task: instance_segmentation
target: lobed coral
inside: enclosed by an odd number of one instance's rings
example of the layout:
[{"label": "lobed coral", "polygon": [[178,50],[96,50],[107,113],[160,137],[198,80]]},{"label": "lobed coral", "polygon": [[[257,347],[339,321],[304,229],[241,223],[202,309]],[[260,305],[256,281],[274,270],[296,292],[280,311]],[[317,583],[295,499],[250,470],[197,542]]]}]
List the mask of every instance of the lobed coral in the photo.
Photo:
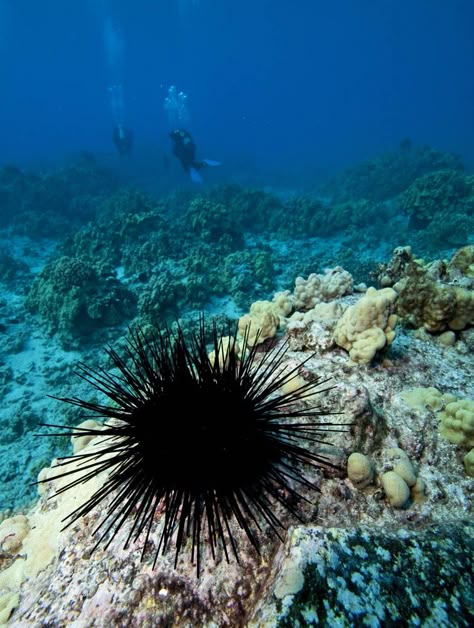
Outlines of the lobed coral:
[{"label": "lobed coral", "polygon": [[[92,419],[87,419],[75,427],[73,435],[70,438],[73,449],[73,454],[79,453],[83,449],[93,440],[94,436],[90,434],[90,430],[96,430],[101,428],[101,424],[96,421]],[[42,479],[45,480],[44,476]]]},{"label": "lobed coral", "polygon": [[408,405],[415,409],[420,410],[430,409],[432,411],[438,411],[444,408],[446,404],[456,400],[456,397],[448,393],[442,393],[437,389],[433,387],[418,387],[406,390],[405,390],[400,393],[401,399]]},{"label": "lobed coral", "polygon": [[[420,410],[427,408],[437,413],[437,417],[439,421],[439,432],[447,441],[460,446],[470,448],[474,448],[474,400],[468,399],[461,399],[449,393],[442,393],[434,387],[423,388],[419,387],[403,391],[400,396],[405,403],[413,408]],[[474,472],[473,462],[473,449],[464,456],[464,463],[466,474],[472,476]]]},{"label": "lobed coral", "polygon": [[410,247],[396,248],[392,258],[388,265],[379,266],[378,277],[379,283],[383,286],[393,286],[398,296],[396,304],[396,314],[409,326],[416,328],[422,327],[430,333],[438,333],[447,330],[459,331],[474,324],[474,282],[464,274],[464,281],[460,281],[460,268],[464,268],[466,273],[470,272],[471,264],[471,255],[470,246],[460,250],[464,253],[457,252],[449,263],[439,260],[428,263],[414,258]]},{"label": "lobed coral", "polygon": [[[409,505],[410,499],[416,502],[422,502],[425,496],[425,486],[423,480],[418,477],[414,467],[405,451],[397,447],[392,447],[381,452],[380,471],[377,475],[377,482],[382,488],[388,503],[394,508],[404,508]],[[373,483],[375,470],[371,460],[365,455],[354,451],[349,457],[347,463],[347,475],[353,485],[360,490],[364,489]]]},{"label": "lobed coral", "polygon": [[392,343],[395,337],[395,326],[397,322],[397,317],[394,313],[394,305],[398,295],[393,289],[389,288],[378,290],[374,288],[369,288],[364,296],[356,304],[349,307],[338,321],[334,333],[334,339],[337,344],[347,350],[353,363],[369,364],[377,352]]},{"label": "lobed coral", "polygon": [[294,290],[295,308],[298,310],[309,310],[322,301],[328,301],[352,293],[353,285],[352,275],[339,266],[330,269],[325,269],[324,274],[319,274],[311,273],[307,279],[300,277],[296,277]]},{"label": "lobed coral", "polygon": [[248,334],[247,342],[250,347],[262,343],[267,339],[274,337],[280,325],[280,318],[277,312],[277,308],[276,304],[269,301],[255,301],[250,308],[250,312],[239,318],[238,327],[239,334],[243,337]]},{"label": "lobed coral", "polygon": [[443,410],[440,411],[438,416],[441,422],[440,427],[440,432],[442,436],[454,444],[465,446],[470,448],[474,447],[474,400],[466,399],[459,399],[446,404]]},{"label": "lobed coral", "polygon": [[380,477],[380,481],[390,505],[396,508],[402,508],[407,505],[411,496],[415,499],[422,497],[424,493],[424,483],[418,478],[412,463],[405,451],[397,447],[393,447],[383,452],[383,465],[384,471]]},{"label": "lobed coral", "polygon": [[[305,346],[324,351],[334,346],[333,332],[337,321],[344,311],[344,306],[337,300],[342,296],[352,292],[353,279],[350,274],[339,266],[332,269],[326,269],[323,274],[311,273],[306,280],[301,277],[296,278],[293,294],[288,290],[276,293],[271,301],[260,302],[250,314],[245,315],[241,323],[242,330],[247,324],[252,324],[256,331],[259,325],[263,324],[266,330],[260,341],[273,336],[278,328],[286,328],[293,347],[301,348]],[[264,320],[263,315],[268,316],[268,312],[272,316]],[[278,327],[276,316],[279,320]],[[318,326],[317,332],[314,326]]]},{"label": "lobed coral", "polygon": [[472,448],[464,457],[464,461],[463,459],[466,474],[470,477],[474,477],[474,448]]}]

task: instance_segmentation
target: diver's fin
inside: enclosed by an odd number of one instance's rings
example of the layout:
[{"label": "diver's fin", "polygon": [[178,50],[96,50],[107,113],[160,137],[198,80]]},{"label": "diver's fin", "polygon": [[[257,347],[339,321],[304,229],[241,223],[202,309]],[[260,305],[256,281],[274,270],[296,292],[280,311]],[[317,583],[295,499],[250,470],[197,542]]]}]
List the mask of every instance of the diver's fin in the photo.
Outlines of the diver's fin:
[{"label": "diver's fin", "polygon": [[190,167],[189,171],[192,182],[197,183],[203,183],[203,180],[201,176],[197,170],[193,167]]},{"label": "diver's fin", "polygon": [[202,162],[208,166],[219,166],[223,164],[219,161],[207,159],[203,159]]}]

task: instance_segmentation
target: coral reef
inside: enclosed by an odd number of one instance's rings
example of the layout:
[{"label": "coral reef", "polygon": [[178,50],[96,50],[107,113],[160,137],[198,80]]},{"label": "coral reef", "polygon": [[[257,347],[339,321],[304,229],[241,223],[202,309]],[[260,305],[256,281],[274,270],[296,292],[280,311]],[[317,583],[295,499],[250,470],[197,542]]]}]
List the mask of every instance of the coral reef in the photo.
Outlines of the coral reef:
[{"label": "coral reef", "polygon": [[93,263],[99,268],[121,266],[129,273],[149,272],[158,261],[169,253],[171,248],[168,225],[164,216],[164,206],[143,193],[133,189],[123,188],[98,202],[97,219],[83,226],[63,246],[63,251],[66,255],[83,259]]},{"label": "coral reef", "polygon": [[[431,408],[443,408],[446,401],[474,392],[469,375],[470,356],[457,352],[461,339],[452,348],[439,344],[433,339],[419,338],[401,327],[393,346],[410,347],[369,368],[346,368],[346,358],[338,351],[316,352],[297,375],[306,381],[312,372],[337,382],[322,410],[344,411],[340,422],[351,423],[351,433],[337,435],[333,445],[340,463],[344,465],[352,452],[363,452],[371,464],[364,466],[377,474],[372,480],[366,472],[359,487],[341,473],[326,472],[310,477],[322,493],[307,524],[289,531],[287,542],[270,562],[257,556],[250,547],[244,547],[240,565],[228,565],[219,549],[215,568],[206,568],[198,581],[193,566],[182,565],[173,570],[173,556],[160,556],[153,572],[151,557],[140,566],[139,557],[118,547],[112,552],[106,546],[91,554],[91,532],[97,525],[100,512],[94,511],[60,534],[60,520],[102,485],[108,476],[97,477],[90,486],[81,484],[81,490],[60,492],[68,477],[49,482],[38,504],[24,514],[30,530],[22,541],[23,553],[11,557],[0,576],[0,592],[5,615],[17,622],[76,622],[110,626],[128,616],[134,622],[217,623],[221,625],[253,624],[270,617],[283,623],[322,613],[316,599],[307,597],[307,591],[334,591],[329,584],[338,572],[332,560],[319,572],[314,565],[325,558],[314,549],[324,546],[328,538],[333,552],[339,552],[338,538],[343,545],[360,546],[367,552],[360,588],[353,592],[353,604],[362,605],[370,585],[369,571],[378,575],[382,568],[388,580],[379,617],[383,621],[385,604],[390,604],[392,587],[408,588],[418,600],[418,616],[424,618],[436,602],[454,593],[454,575],[447,577],[446,592],[422,590],[417,584],[388,569],[395,560],[411,571],[413,547],[427,569],[445,568],[447,550],[458,553],[458,561],[468,560],[469,527],[461,523],[469,509],[470,478],[465,474],[458,447],[436,437],[440,417]],[[276,295],[271,305],[284,319],[292,310],[295,296],[288,292]],[[316,323],[308,317],[298,335],[289,337],[291,343],[300,339],[310,349]],[[331,605],[323,612],[351,618],[352,606],[330,597]],[[408,406],[401,392],[433,385],[425,397]],[[350,294],[316,306],[330,308],[333,312],[358,297]],[[284,368],[291,369],[308,357],[309,353],[290,352]],[[101,444],[93,440],[78,452],[77,464],[81,464],[81,455],[92,453]],[[278,542],[265,539],[261,556],[272,556]],[[393,483],[380,479],[386,474],[397,474],[397,483],[409,489],[394,490]],[[302,547],[301,539],[310,539],[301,562],[291,548]],[[436,536],[452,544],[434,547],[430,530],[436,529]],[[52,478],[55,469],[42,470],[39,479]],[[325,527],[311,526],[316,514]],[[466,611],[461,601],[458,610],[461,619]],[[449,535],[442,532],[449,520]],[[315,574],[322,578],[315,589]],[[340,584],[348,577],[346,567]],[[446,369],[436,368],[444,360]],[[440,395],[433,389],[449,391]],[[328,450],[326,442],[317,446]],[[123,531],[124,542],[128,528]]]},{"label": "coral reef", "polygon": [[463,170],[462,160],[457,156],[438,151],[426,146],[419,147],[411,146],[408,151],[402,148],[398,151],[387,153],[381,156],[364,162],[348,169],[333,179],[324,189],[325,193],[331,195],[334,200],[342,202],[357,199],[366,199],[374,201],[379,201],[391,198],[401,193],[420,176],[441,170]]},{"label": "coral reef", "polygon": [[81,259],[64,256],[47,265],[33,283],[26,300],[26,307],[32,312],[38,313],[46,324],[50,333],[58,332],[60,338],[65,345],[70,344],[74,335],[87,335],[106,326],[115,326],[133,313],[134,303],[134,296],[112,276],[100,276],[94,265]]},{"label": "coral reef", "polygon": [[233,212],[231,207],[202,198],[198,197],[191,202],[184,216],[184,220],[189,226],[191,230],[199,236],[199,238],[208,243],[215,243],[219,246],[232,250],[242,245],[243,230],[238,220],[235,219],[235,212]]},{"label": "coral reef", "polygon": [[409,217],[409,228],[423,229],[435,220],[447,220],[454,214],[460,214],[467,221],[474,213],[474,177],[466,175],[458,170],[441,170],[423,176],[415,180],[400,196],[400,207]]},{"label": "coral reef", "polygon": [[296,238],[307,237],[314,235],[326,235],[329,231],[333,232],[337,231],[337,223],[331,222],[331,218],[327,216],[327,211],[321,201],[306,197],[300,197],[296,196],[287,200],[282,204],[274,209],[270,215],[268,221],[269,228],[281,237],[294,237]]},{"label": "coral reef", "polygon": [[400,195],[399,203],[401,208],[409,218],[408,229],[418,235],[416,239],[417,248],[431,253],[447,247],[461,246],[467,243],[474,228],[474,176],[468,176],[457,170],[441,170],[416,179],[408,189]]},{"label": "coral reef", "polygon": [[96,208],[94,200],[110,192],[116,184],[115,177],[97,165],[92,155],[84,153],[76,159],[60,168],[40,174],[27,173],[13,165],[0,167],[0,204],[2,208],[0,215],[0,224],[10,224],[16,233],[48,237],[55,235],[63,235],[69,231],[71,222],[75,223],[84,222],[95,214]]},{"label": "coral reef", "polygon": [[[9,166],[0,169],[0,391],[2,395],[0,541],[0,622],[13,625],[84,626],[210,625],[231,626],[386,623],[469,626],[472,622],[472,503],[474,455],[472,423],[474,332],[474,255],[472,215],[472,175],[464,173],[459,158],[405,141],[399,151],[359,164],[326,186],[256,189],[241,185],[185,186],[159,198],[117,184],[85,155],[80,163],[34,175]],[[259,556],[236,521],[228,523],[238,541],[240,563],[227,563],[222,542],[203,546],[202,576],[196,578],[196,565],[174,560],[173,552],[153,558],[165,523],[161,509],[155,515],[143,563],[139,563],[142,544],[132,533],[129,549],[123,547],[133,527],[133,512],[112,544],[95,547],[103,508],[93,508],[63,532],[64,519],[111,479],[106,471],[69,491],[61,491],[72,478],[56,478],[58,457],[73,455],[71,466],[86,467],[104,445],[97,422],[85,423],[82,408],[57,403],[47,396],[83,399],[95,407],[104,400],[99,391],[89,397],[84,382],[70,388],[78,360],[110,374],[111,359],[98,357],[97,347],[112,342],[119,355],[139,324],[146,334],[165,324],[191,338],[197,309],[219,315],[219,325],[248,333],[257,361],[287,340],[290,349],[279,369],[295,375],[281,389],[296,405],[316,402],[310,390],[306,400],[300,388],[316,377],[327,381],[316,412],[330,413],[337,430],[310,444],[311,453],[332,457],[335,467],[309,470],[301,494],[306,501],[298,524],[277,499],[268,507],[281,522],[282,544],[265,525],[256,533],[262,545]],[[38,439],[40,422],[67,427],[72,438]],[[216,368],[226,364],[226,348],[234,343],[223,338],[209,358]],[[105,509],[115,506],[111,495],[101,503]],[[157,441],[155,432],[147,432],[151,448]],[[239,460],[235,469],[245,468],[248,460]],[[125,356],[124,363],[133,368],[133,358]],[[192,540],[182,548],[191,554]]]},{"label": "coral reef", "polygon": [[428,263],[414,258],[410,247],[400,247],[394,250],[392,259],[388,264],[380,266],[377,275],[379,284],[383,286],[393,286],[398,296],[396,302],[396,312],[405,324],[417,328],[423,327],[429,333],[438,333],[447,330],[460,331],[474,324],[474,279],[469,276],[472,247],[466,247],[457,252],[449,263],[439,260]]}]

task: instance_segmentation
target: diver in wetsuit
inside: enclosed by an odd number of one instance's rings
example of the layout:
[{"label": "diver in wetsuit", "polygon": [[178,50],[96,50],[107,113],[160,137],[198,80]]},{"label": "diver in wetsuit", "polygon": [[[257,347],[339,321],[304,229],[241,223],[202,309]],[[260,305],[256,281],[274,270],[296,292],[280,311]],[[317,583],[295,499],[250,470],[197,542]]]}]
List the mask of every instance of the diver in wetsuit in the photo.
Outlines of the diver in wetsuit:
[{"label": "diver in wetsuit", "polygon": [[185,172],[189,174],[193,182],[198,183],[202,183],[202,178],[198,171],[205,166],[217,166],[222,164],[216,161],[207,159],[196,161],[196,146],[190,133],[184,129],[175,129],[170,132],[170,137],[173,143],[173,152],[180,162]]},{"label": "diver in wetsuit", "polygon": [[121,124],[117,124],[114,129],[113,136],[113,141],[116,147],[119,154],[124,155],[130,154],[133,146],[133,133],[130,129],[126,128]]}]

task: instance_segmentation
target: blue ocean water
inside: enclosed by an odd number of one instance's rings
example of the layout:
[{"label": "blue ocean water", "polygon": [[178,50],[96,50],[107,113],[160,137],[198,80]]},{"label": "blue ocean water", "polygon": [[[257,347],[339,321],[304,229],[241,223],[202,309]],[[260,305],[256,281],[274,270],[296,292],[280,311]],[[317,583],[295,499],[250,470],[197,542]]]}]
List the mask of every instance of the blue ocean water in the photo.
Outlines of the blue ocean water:
[{"label": "blue ocean water", "polygon": [[[0,0],[0,469],[0,521],[27,509],[38,500],[37,476],[56,457],[72,452],[68,437],[44,438],[45,424],[76,425],[85,419],[82,409],[51,398],[101,399],[76,373],[78,361],[106,371],[113,366],[103,351],[105,345],[124,351],[130,326],[153,332],[180,321],[185,336],[203,313],[224,326],[235,325],[255,301],[270,301],[283,290],[286,306],[279,311],[273,334],[281,339],[289,315],[305,317],[314,304],[301,286],[342,276],[342,283],[320,300],[334,303],[339,316],[371,286],[391,288],[415,268],[424,291],[460,290],[467,303],[474,287],[474,3],[470,0],[294,0],[43,0]],[[472,399],[472,315],[457,310],[433,320],[409,309],[409,299],[397,310],[399,330],[392,346],[356,367],[358,376],[376,387],[376,368],[398,368],[391,392],[402,390],[403,361],[414,354],[423,366],[410,375],[410,385],[445,386],[442,392]],[[330,323],[313,348],[350,378],[345,349],[334,345]],[[385,407],[388,427],[382,436],[394,444],[403,429],[395,422],[388,394]],[[417,463],[426,470],[432,460],[421,446]],[[441,374],[433,359],[444,351],[447,365]],[[413,349],[422,336],[429,350]],[[374,438],[373,451],[379,456],[382,442]],[[458,448],[459,470],[465,451]]]},{"label": "blue ocean water", "polygon": [[188,0],[137,1],[115,0],[62,1],[2,0],[0,7],[0,68],[2,84],[0,162],[25,164],[58,159],[82,149],[103,154],[112,150],[109,87],[119,82],[123,84],[125,119],[135,132],[136,158],[162,177],[157,151],[168,150],[167,121],[162,105],[168,88],[174,84],[188,95],[191,128],[201,149],[226,163],[225,177],[229,178],[237,168],[276,169],[303,177],[343,168],[393,148],[406,136],[417,144],[428,144],[439,150],[460,153],[468,165],[473,163],[474,127],[472,108],[474,94],[472,25],[474,10],[471,0],[423,0],[379,3],[374,0],[323,2],[316,0],[301,0],[292,6],[283,0],[240,1]]}]

